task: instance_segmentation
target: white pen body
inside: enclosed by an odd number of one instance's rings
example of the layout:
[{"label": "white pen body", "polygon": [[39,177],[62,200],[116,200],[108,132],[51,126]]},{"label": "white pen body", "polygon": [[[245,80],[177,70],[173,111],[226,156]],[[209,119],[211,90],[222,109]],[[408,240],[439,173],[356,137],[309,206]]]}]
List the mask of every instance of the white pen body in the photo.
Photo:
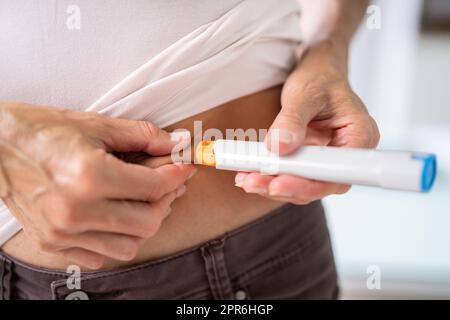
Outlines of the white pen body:
[{"label": "white pen body", "polygon": [[350,184],[357,184],[412,191],[428,191],[432,186],[436,172],[436,160],[434,155],[429,154],[399,151],[384,151],[368,149],[310,146],[305,146],[288,156],[279,156],[268,151],[263,142],[257,142],[226,140],[218,140],[213,143],[217,169],[240,171],[253,171],[268,174],[288,174],[316,180]]}]

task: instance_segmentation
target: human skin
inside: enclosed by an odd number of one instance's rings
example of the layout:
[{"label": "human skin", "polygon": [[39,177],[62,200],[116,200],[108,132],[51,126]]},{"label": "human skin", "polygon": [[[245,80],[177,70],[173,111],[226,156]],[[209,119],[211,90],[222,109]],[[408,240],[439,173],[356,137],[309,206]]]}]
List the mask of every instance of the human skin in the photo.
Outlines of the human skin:
[{"label": "human skin", "polygon": [[142,239],[153,235],[169,212],[171,203],[186,190],[184,184],[195,172],[193,165],[166,164],[155,169],[144,166],[125,162],[113,156],[111,152],[145,152],[152,155],[163,155],[169,153],[181,141],[173,140],[169,134],[148,122],[107,118],[100,115],[40,106],[33,106],[20,103],[0,103],[0,160],[2,171],[2,198],[22,225],[24,230],[39,250],[56,253],[76,263],[92,268],[99,268],[107,257],[126,261],[135,257]]},{"label": "human skin", "polygon": [[[326,18],[320,26],[322,34],[317,36],[322,39],[309,47],[284,85],[281,97],[281,110],[275,119],[266,138],[267,148],[283,155],[291,153],[303,144],[325,145],[342,147],[373,148],[377,146],[380,137],[377,125],[358,96],[352,90],[348,82],[348,55],[350,40],[365,11],[368,0],[335,0],[320,2],[328,5]],[[293,176],[283,175],[275,177],[253,173],[238,173],[235,178],[236,185],[243,188],[247,193],[255,193],[276,200],[300,204],[305,204],[332,194],[341,194],[347,192],[351,186],[340,184],[315,181]],[[308,8],[313,7],[310,2],[304,1],[305,6],[304,15],[308,16]]]}]

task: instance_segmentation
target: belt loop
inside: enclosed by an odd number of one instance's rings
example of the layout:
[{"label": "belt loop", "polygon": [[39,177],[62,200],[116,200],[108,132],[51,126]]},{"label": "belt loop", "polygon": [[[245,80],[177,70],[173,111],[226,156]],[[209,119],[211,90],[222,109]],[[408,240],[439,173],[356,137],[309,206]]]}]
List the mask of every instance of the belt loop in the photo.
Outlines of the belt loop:
[{"label": "belt loop", "polygon": [[10,261],[0,253],[0,300],[9,300],[11,297],[11,261]]},{"label": "belt loop", "polygon": [[225,237],[214,240],[205,244],[201,249],[202,254],[205,264],[206,273],[212,294],[214,299],[219,300],[224,300],[233,299],[232,288],[226,265],[225,257],[223,249],[225,244]]}]

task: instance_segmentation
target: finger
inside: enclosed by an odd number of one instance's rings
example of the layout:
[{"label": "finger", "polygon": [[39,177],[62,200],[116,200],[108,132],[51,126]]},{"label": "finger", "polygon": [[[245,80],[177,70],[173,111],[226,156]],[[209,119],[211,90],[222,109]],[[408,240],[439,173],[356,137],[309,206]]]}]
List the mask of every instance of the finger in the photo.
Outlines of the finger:
[{"label": "finger", "polygon": [[305,205],[311,202],[312,202],[312,200],[308,201],[308,200],[292,198],[280,197],[276,197],[270,196],[267,194],[261,194],[262,197],[272,200],[287,203],[291,203],[297,205]]},{"label": "finger", "polygon": [[116,153],[115,156],[124,161],[130,163],[140,164],[152,168],[156,168],[161,166],[165,164],[180,164],[182,163],[187,164],[192,163],[192,159],[195,158],[194,149],[187,147],[179,153],[173,153],[169,155],[159,156],[150,156],[146,153],[141,152],[137,153]]},{"label": "finger", "polygon": [[[296,197],[289,197],[275,196],[271,196],[267,194],[259,194],[262,196],[269,199],[282,202],[287,202],[292,203],[298,205],[304,205],[316,200],[321,199],[319,198],[309,198],[311,199]],[[342,194],[347,192],[347,191],[352,187],[348,185],[344,185],[335,193],[338,194]]]},{"label": "finger", "polygon": [[152,203],[132,201],[105,200],[89,207],[89,214],[84,213],[83,217],[76,217],[70,229],[72,234],[76,234],[91,231],[96,231],[116,233],[144,238],[152,237],[160,227],[162,221],[166,218],[169,213],[169,209],[171,204],[175,198],[185,191],[182,186],[180,192],[172,192],[164,196],[158,201]]},{"label": "finger", "polygon": [[331,194],[342,194],[349,190],[350,186],[349,185],[325,182],[306,179],[304,178],[286,175],[281,175],[274,178],[270,183],[268,187],[268,194],[273,197],[290,198],[298,199],[304,201],[311,201],[320,199]]},{"label": "finger", "polygon": [[94,269],[94,270],[98,269],[102,267],[105,261],[105,257],[101,255],[84,249],[78,248],[69,248],[71,249],[66,249],[59,252],[59,253],[68,260],[78,265],[86,267],[90,269]]},{"label": "finger", "polygon": [[240,187],[242,187],[243,184],[245,179],[248,174],[247,172],[238,172],[235,177],[235,186]]},{"label": "finger", "polygon": [[187,189],[186,186],[182,186],[174,192],[168,194],[163,197],[158,201],[151,204],[152,207],[154,211],[159,213],[159,216],[157,216],[156,226],[159,230],[159,226],[160,226],[162,221],[170,214],[171,210],[171,205],[174,200],[179,197],[183,196]]},{"label": "finger", "polygon": [[242,184],[242,188],[248,193],[267,194],[268,194],[268,188],[270,183],[274,178],[273,176],[263,175],[262,175],[258,173],[249,173],[245,178],[245,179]]},{"label": "finger", "polygon": [[171,164],[173,163],[172,159],[170,155],[167,156],[151,157],[139,161],[139,164],[146,166],[150,168],[157,168],[167,164]]},{"label": "finger", "polygon": [[99,232],[86,232],[78,235],[66,235],[62,236],[59,242],[67,248],[80,248],[88,251],[91,253],[96,253],[102,256],[122,261],[129,261],[137,256],[140,243],[140,238],[111,233]]},{"label": "finger", "polygon": [[[257,173],[250,173],[245,176],[241,186],[246,192],[269,196],[274,199],[282,201],[286,201],[289,198],[292,203],[294,199],[302,203],[308,200],[308,202],[319,199],[329,194],[341,194],[347,192],[351,186],[340,184],[336,184],[316,181],[290,176],[280,176],[276,177],[264,175]],[[285,177],[287,178],[278,179],[281,177]]]},{"label": "finger", "polygon": [[163,155],[178,151],[188,146],[191,140],[190,132],[186,130],[178,130],[174,133],[170,134],[164,130],[159,128],[151,122],[121,119],[117,118],[101,117],[92,131],[96,131],[93,134],[104,143],[108,151],[127,152],[132,152],[143,151],[153,155]]},{"label": "finger", "polygon": [[244,180],[242,183],[242,188],[248,193],[255,193],[268,196],[276,200],[294,202],[303,203],[308,202],[322,198],[330,194],[341,194],[346,192],[351,188],[348,185],[332,183],[322,182],[291,176],[279,176],[277,177],[262,175],[258,173],[251,173],[246,175]]},{"label": "finger", "polygon": [[179,188],[197,172],[195,166],[188,164],[169,164],[153,169],[147,167],[143,165],[126,163],[115,158],[115,157],[106,155],[103,164],[104,168],[103,173],[104,183],[101,195],[109,198],[148,201],[154,201],[159,200],[162,196]]},{"label": "finger", "polygon": [[287,154],[292,152],[303,144],[306,134],[307,125],[320,111],[324,107],[325,103],[320,94],[301,89],[294,81],[287,82],[283,90],[281,103],[282,107],[280,112],[273,123],[265,140],[267,147],[270,151],[281,154]]}]

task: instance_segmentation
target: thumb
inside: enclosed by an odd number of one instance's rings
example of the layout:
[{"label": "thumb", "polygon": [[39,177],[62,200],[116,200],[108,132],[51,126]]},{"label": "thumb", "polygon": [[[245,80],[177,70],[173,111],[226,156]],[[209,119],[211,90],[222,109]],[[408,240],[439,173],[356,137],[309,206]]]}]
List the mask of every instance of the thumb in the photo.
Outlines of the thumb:
[{"label": "thumb", "polygon": [[108,151],[125,152],[137,152],[141,151],[156,156],[168,154],[172,152],[177,152],[189,146],[191,140],[189,131],[185,130],[179,130],[173,133],[169,133],[150,122],[146,121],[140,121],[102,117],[102,125],[98,126],[96,135],[104,144]]},{"label": "thumb", "polygon": [[301,146],[305,138],[308,124],[318,113],[317,102],[313,98],[306,95],[298,90],[290,90],[287,92],[283,89],[282,100],[282,108],[272,124],[268,133],[265,139],[266,147],[272,152],[280,154],[289,154]]}]

